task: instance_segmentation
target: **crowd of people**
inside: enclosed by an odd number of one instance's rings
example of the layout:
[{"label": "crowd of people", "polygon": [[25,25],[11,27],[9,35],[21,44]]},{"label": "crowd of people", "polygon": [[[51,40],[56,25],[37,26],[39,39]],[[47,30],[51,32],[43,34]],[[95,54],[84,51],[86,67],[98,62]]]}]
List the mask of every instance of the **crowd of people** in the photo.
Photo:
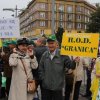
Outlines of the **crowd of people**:
[{"label": "crowd of people", "polygon": [[[86,94],[82,95],[85,97],[90,97],[90,99],[88,100],[100,100],[100,95],[99,91],[100,81],[99,82],[100,74],[100,60],[99,56],[96,60],[96,58],[68,56],[71,54],[65,56],[60,54],[60,48],[58,44],[58,42],[55,35],[51,35],[51,36],[46,39],[47,38],[42,37],[36,40],[35,42],[30,40],[26,38],[21,38],[16,41],[17,42],[12,41],[7,44],[7,47],[4,47],[3,50],[1,48],[0,55],[0,98],[8,97],[6,98],[9,100],[59,100],[78,100],[79,98],[80,89],[84,75],[84,70],[86,70],[87,80],[86,90]],[[27,80],[32,80],[34,79],[36,83],[36,91],[31,93],[30,94],[27,90]],[[40,87],[39,90],[41,91],[41,95],[40,98],[36,99],[35,98],[38,91],[37,87]],[[5,81],[3,83],[3,77],[5,77]],[[63,94],[63,87],[64,89],[64,96]],[[92,77],[92,82],[91,79],[91,75]]]}]

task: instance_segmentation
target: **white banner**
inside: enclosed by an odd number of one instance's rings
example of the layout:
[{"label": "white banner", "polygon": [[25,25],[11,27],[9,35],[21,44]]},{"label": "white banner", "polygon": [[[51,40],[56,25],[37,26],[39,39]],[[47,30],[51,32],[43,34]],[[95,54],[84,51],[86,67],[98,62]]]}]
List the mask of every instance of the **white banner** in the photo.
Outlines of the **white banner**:
[{"label": "white banner", "polygon": [[20,37],[20,32],[19,23],[19,19],[17,18],[13,18],[11,19],[0,19],[0,38],[16,38]]}]

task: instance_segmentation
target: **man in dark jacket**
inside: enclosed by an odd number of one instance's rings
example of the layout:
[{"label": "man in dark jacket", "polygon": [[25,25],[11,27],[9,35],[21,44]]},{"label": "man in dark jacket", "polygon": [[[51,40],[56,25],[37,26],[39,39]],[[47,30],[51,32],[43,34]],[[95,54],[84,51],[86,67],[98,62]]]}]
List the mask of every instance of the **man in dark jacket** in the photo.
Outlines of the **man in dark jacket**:
[{"label": "man in dark jacket", "polygon": [[42,56],[45,51],[47,51],[46,43],[46,39],[42,37],[43,38],[39,38],[37,41],[37,47],[34,49],[35,55],[37,59],[38,63],[39,63]]},{"label": "man in dark jacket", "polygon": [[[38,39],[37,42],[38,45],[36,46],[34,50],[36,58],[37,58],[38,64],[40,63],[40,60],[44,52],[47,51],[46,40],[46,39],[42,37]],[[37,80],[38,78],[38,69],[34,70],[33,71],[33,75]]]},{"label": "man in dark jacket", "polygon": [[64,84],[65,68],[75,68],[75,64],[74,60],[73,63],[68,56],[62,56],[60,55],[60,51],[61,50],[57,49],[57,43],[55,35],[51,35],[48,39],[47,41],[48,43],[48,51],[44,53],[41,59],[39,66],[39,79],[41,80],[42,88],[41,87],[42,100],[62,100],[63,98],[62,93],[62,89]]}]

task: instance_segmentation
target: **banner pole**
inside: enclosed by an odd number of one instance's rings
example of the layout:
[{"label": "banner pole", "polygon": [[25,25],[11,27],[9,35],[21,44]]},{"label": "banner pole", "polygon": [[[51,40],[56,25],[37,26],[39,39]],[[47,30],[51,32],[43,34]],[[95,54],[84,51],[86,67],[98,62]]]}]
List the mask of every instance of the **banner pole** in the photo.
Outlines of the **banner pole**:
[{"label": "banner pole", "polygon": [[77,68],[79,64],[80,63],[76,62],[76,68],[74,72],[75,72],[74,75],[74,79],[72,91],[71,98],[70,100],[73,100],[74,98],[74,93],[76,81],[77,69]]}]

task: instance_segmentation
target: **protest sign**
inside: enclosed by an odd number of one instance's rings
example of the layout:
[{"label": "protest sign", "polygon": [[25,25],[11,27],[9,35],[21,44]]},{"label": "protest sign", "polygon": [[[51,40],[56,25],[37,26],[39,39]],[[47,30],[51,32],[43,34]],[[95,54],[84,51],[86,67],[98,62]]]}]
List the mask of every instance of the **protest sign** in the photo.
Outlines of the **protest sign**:
[{"label": "protest sign", "polygon": [[18,18],[14,18],[12,19],[0,19],[0,38],[16,38],[20,37],[20,32],[19,29],[20,31],[19,26],[19,19]]},{"label": "protest sign", "polygon": [[99,42],[99,34],[93,33],[79,33],[75,34],[71,33],[64,33],[63,36],[62,44],[61,49],[61,55],[67,55],[76,56],[91,57],[97,57],[98,48]]}]

